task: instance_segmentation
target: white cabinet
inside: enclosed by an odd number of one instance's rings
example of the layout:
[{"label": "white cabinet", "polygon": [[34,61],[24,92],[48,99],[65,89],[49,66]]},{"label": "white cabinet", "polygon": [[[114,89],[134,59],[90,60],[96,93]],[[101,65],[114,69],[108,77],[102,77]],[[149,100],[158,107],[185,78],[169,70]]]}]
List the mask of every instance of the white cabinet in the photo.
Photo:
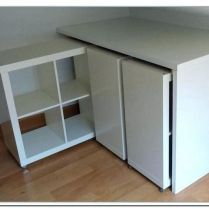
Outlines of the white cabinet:
[{"label": "white cabinet", "polygon": [[126,128],[128,163],[141,173],[158,185],[160,188],[165,189],[171,184],[170,180],[169,163],[170,160],[169,155],[169,136],[169,84],[171,80],[171,74],[166,69],[142,62],[130,60],[121,61],[122,63],[124,94]]},{"label": "white cabinet", "polygon": [[[61,38],[50,42],[38,44],[10,50],[0,53],[0,70],[5,94],[8,107],[8,119],[3,129],[4,139],[10,151],[23,167],[33,162],[77,144],[90,139],[95,136],[92,118],[92,114],[89,79],[85,77],[88,75],[88,67],[85,44],[73,40]],[[19,120],[29,116],[32,116],[39,113],[44,113],[46,125],[45,126],[26,133],[21,133]],[[64,117],[63,109],[65,105],[71,104],[75,101],[79,103],[80,110],[80,114],[69,118]]]},{"label": "white cabinet", "polygon": [[88,62],[89,66],[90,78],[91,89],[93,106],[94,119],[96,135],[96,140],[98,141],[110,150],[121,158],[125,160],[126,158],[126,147],[124,129],[123,105],[122,98],[121,70],[121,60],[123,57],[114,53],[96,48],[87,48]]}]

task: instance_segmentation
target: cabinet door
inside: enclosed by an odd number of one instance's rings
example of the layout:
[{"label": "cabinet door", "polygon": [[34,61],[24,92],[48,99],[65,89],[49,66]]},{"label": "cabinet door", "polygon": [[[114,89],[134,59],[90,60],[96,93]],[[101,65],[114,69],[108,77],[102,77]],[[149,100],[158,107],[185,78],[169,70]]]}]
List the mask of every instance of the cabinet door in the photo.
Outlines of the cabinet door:
[{"label": "cabinet door", "polygon": [[96,138],[99,142],[121,158],[125,160],[126,159],[125,146],[124,128],[123,113],[121,81],[121,75],[120,62],[122,57],[113,53],[103,50],[95,48],[88,48],[87,50],[90,78],[93,108],[95,126]]},{"label": "cabinet door", "polygon": [[170,73],[158,67],[149,64],[132,61],[122,61],[125,109],[126,129],[127,148],[128,158],[128,163],[141,173],[151,180],[160,187],[164,189],[170,185],[169,172],[169,91]]}]

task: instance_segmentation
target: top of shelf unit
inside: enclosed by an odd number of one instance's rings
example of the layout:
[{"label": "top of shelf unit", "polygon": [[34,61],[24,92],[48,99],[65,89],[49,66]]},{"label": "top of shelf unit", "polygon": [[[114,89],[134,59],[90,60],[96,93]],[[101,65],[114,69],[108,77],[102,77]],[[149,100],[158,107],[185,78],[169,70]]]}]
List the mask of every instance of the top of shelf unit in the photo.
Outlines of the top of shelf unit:
[{"label": "top of shelf unit", "polygon": [[112,50],[140,59],[159,65],[176,70],[178,65],[204,56],[209,54],[209,31],[205,30],[197,29],[170,24],[142,19],[126,17],[127,18],[121,18],[94,22],[76,25],[57,28],[57,32],[75,38]]},{"label": "top of shelf unit", "polygon": [[79,41],[74,40],[64,37],[66,38],[57,38],[53,40],[46,42],[45,42],[29,45],[22,47],[10,49],[2,51],[0,51],[0,72],[7,71],[11,71],[17,69],[23,68],[48,62],[55,60],[62,59],[68,57],[79,55],[85,53],[85,48],[87,45]]}]

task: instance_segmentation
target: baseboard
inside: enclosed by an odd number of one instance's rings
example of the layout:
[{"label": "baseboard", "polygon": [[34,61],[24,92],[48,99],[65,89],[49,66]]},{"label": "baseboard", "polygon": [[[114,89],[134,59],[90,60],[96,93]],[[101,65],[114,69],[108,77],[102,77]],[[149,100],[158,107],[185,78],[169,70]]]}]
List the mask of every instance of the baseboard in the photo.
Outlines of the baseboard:
[{"label": "baseboard", "polygon": [[74,116],[80,114],[80,110],[79,105],[77,102],[76,104],[74,104],[63,107],[64,118],[66,119],[67,118],[73,117]]},{"label": "baseboard", "polygon": [[[42,113],[28,117],[20,119],[19,121],[21,132],[24,133],[40,128],[45,126],[46,124],[45,116],[44,113]],[[77,103],[75,104],[74,104],[66,106],[63,108],[64,118],[68,118],[76,115],[80,113],[79,104]],[[0,124],[0,138],[3,138],[2,130],[3,124]]]},{"label": "baseboard", "polygon": [[36,129],[39,128],[44,127],[46,124],[45,117],[44,113],[39,114],[28,117],[24,118],[19,120],[19,122],[21,133],[25,133]]},{"label": "baseboard", "polygon": [[0,125],[0,139],[3,139],[3,136],[1,124]]}]

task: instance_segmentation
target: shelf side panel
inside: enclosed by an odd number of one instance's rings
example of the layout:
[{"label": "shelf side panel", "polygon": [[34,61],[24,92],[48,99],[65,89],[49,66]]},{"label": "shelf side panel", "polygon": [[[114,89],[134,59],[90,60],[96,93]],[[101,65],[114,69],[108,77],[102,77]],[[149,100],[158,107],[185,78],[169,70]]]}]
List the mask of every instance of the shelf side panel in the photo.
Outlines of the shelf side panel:
[{"label": "shelf side panel", "polygon": [[38,72],[35,66],[31,67],[25,68],[15,71],[13,71],[9,72],[9,75],[11,83],[13,94],[15,96],[21,95],[36,91],[39,89],[39,85]]},{"label": "shelf side panel", "polygon": [[[74,64],[76,80],[77,79],[84,85],[88,92],[90,92],[90,81],[88,63],[88,59],[87,54],[82,54],[84,55],[75,56],[74,59]],[[85,98],[87,99],[80,100],[79,103],[80,111],[81,113],[86,115],[86,118],[87,116],[89,120],[93,121],[93,114],[91,98]]]},{"label": "shelf side panel", "polygon": [[58,108],[54,108],[49,110],[45,112],[46,123],[49,128],[60,138],[64,140],[62,141],[65,141],[64,129],[62,121],[62,116],[60,107],[56,107]]},{"label": "shelf side panel", "polygon": [[25,152],[21,135],[21,133],[19,125],[13,96],[12,92],[12,88],[10,82],[9,76],[7,72],[3,72],[5,73],[1,73],[1,76],[7,105],[7,115],[6,122],[3,124],[2,129],[4,139],[5,143],[10,151],[14,156],[20,164],[22,166],[26,165],[25,164],[25,158],[26,160]]},{"label": "shelf side panel", "polygon": [[57,72],[59,80],[59,83],[64,83],[75,79],[75,74],[74,69],[73,58],[69,57],[70,58],[60,59],[62,60],[57,60],[56,63]]},{"label": "shelf side panel", "polygon": [[47,94],[55,100],[57,101],[59,100],[58,96],[58,92],[57,87],[55,74],[53,61],[49,63],[47,63],[37,66],[39,80],[41,89],[47,93]]}]

